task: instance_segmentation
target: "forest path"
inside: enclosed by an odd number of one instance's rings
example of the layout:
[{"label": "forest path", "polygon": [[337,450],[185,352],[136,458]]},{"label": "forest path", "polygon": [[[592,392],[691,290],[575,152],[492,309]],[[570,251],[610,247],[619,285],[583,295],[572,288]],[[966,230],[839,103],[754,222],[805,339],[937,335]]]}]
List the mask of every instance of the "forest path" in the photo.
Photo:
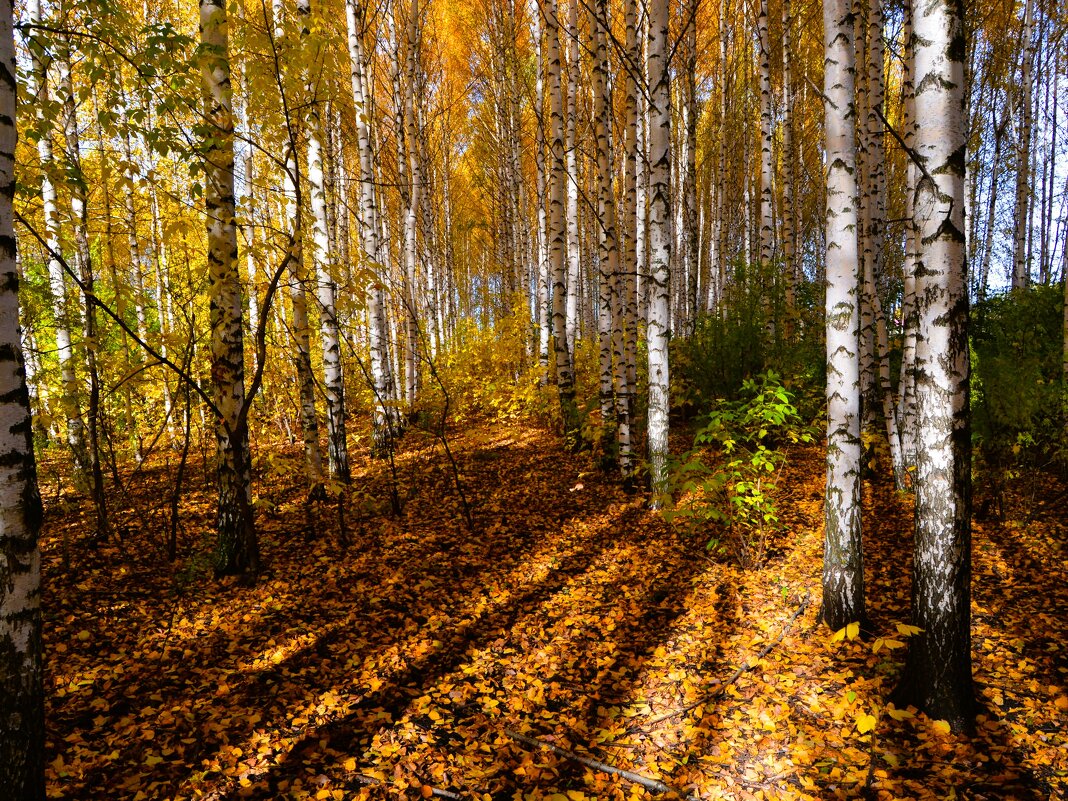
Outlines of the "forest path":
[{"label": "forest path", "polygon": [[[52,797],[117,799],[430,797],[553,799],[640,798],[652,793],[628,780],[515,740],[510,730],[665,783],[697,798],[852,798],[864,792],[882,798],[1044,798],[1068,791],[1065,533],[1062,504],[1026,524],[976,526],[975,675],[989,712],[971,744],[942,733],[933,721],[879,719],[876,744],[854,727],[891,689],[903,650],[873,652],[870,640],[835,643],[814,622],[818,607],[823,466],[816,448],[792,452],[779,501],[786,531],[772,542],[765,567],[748,573],[704,553],[703,538],[681,534],[589,465],[589,456],[564,454],[554,436],[529,427],[484,426],[467,429],[452,443],[473,511],[474,531],[467,531],[448,464],[430,438],[414,432],[403,441],[396,467],[404,515],[385,515],[386,464],[358,459],[347,519],[351,545],[340,548],[335,505],[304,508],[294,453],[260,456],[261,529],[270,572],[253,588],[213,582],[202,569],[172,568],[160,559],[164,474],[148,472],[130,491],[144,525],[90,551],[79,509],[51,507],[45,534],[49,790]],[[867,492],[868,589],[876,634],[894,637],[894,621],[907,621],[910,509],[880,484]],[[188,498],[186,549],[208,531],[211,495],[198,483]],[[723,688],[743,662],[755,666]],[[73,568],[61,567],[66,536]],[[756,654],[782,637],[763,660]]]}]

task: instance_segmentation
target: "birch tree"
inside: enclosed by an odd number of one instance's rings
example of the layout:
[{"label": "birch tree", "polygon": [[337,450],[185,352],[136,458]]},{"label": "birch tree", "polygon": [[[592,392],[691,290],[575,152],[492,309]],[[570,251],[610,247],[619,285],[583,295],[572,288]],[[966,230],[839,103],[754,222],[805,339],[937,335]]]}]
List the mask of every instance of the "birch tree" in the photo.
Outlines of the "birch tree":
[{"label": "birch tree", "polygon": [[819,618],[834,630],[865,617],[860,495],[860,410],[857,212],[854,83],[854,34],[850,0],[824,0],[824,90],[826,166],[826,334],[827,365],[827,465],[823,583],[823,598]]},{"label": "birch tree", "polygon": [[[37,149],[42,171],[41,190],[44,220],[47,267],[55,322],[56,349],[60,367],[62,387],[60,402],[66,421],[67,440],[80,475],[85,478],[91,473],[80,402],[80,395],[75,353],[70,332],[78,325],[78,318],[69,301],[67,290],[67,277],[63,267],[58,194],[50,172],[55,170],[51,120],[46,119],[49,93],[48,80],[48,56],[41,41],[30,40],[31,67],[28,93],[36,98],[38,131]],[[38,30],[43,22],[40,0],[29,0],[27,11],[31,26]]]},{"label": "birch tree", "polygon": [[37,487],[29,403],[19,331],[18,282],[12,207],[15,192],[16,90],[12,2],[0,2],[0,708],[4,717],[0,730],[0,786],[7,797],[24,801],[45,800],[45,755],[42,647],[42,622],[40,606],[41,561],[37,538],[42,520],[42,509]]},{"label": "birch tree", "polygon": [[669,268],[671,256],[670,208],[671,118],[669,51],[669,14],[667,0],[652,0],[649,4],[649,29],[647,58],[649,82],[649,242],[650,276],[647,334],[648,366],[648,446],[654,506],[658,505],[666,487],[669,425]]},{"label": "birch tree", "polygon": [[246,404],[245,399],[243,304],[238,265],[237,233],[235,211],[233,118],[226,6],[224,0],[200,0],[201,71],[205,98],[205,119],[209,127],[203,146],[207,230],[212,369],[216,410],[217,464],[219,501],[217,523],[218,536],[215,569],[218,574],[255,574],[259,568],[259,552],[251,503],[251,482]]},{"label": "birch tree", "polygon": [[[350,477],[345,420],[345,402],[340,333],[337,314],[336,285],[331,269],[333,265],[326,180],[324,137],[319,102],[315,94],[316,89],[310,79],[306,81],[307,107],[304,123],[307,134],[307,176],[312,216],[312,260],[315,276],[315,294],[319,311],[328,443],[329,472],[346,485]],[[297,9],[302,20],[307,20],[312,12],[310,0],[298,0]],[[302,40],[307,40],[307,27],[305,22],[302,26]],[[312,58],[311,63],[318,63],[318,58]]]},{"label": "birch tree", "polygon": [[915,154],[920,170],[913,220],[921,248],[916,278],[918,334],[916,350],[917,448],[916,527],[912,585],[913,621],[921,630],[910,642],[905,669],[898,690],[898,699],[914,704],[932,718],[946,720],[958,731],[971,729],[975,712],[970,646],[970,588],[971,584],[969,366],[964,218],[965,127],[962,0],[947,0],[936,3],[912,3],[916,119]]}]

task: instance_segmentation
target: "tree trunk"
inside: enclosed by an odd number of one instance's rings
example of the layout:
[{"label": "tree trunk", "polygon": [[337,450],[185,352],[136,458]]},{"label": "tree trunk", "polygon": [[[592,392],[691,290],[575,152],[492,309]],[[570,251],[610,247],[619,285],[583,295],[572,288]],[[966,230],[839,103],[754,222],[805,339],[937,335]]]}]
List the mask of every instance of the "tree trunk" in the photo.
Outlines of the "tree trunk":
[{"label": "tree trunk", "polygon": [[[328,213],[324,163],[323,131],[318,103],[314,98],[314,86],[308,85],[309,102],[304,124],[308,134],[307,157],[307,175],[312,215],[312,261],[316,278],[316,297],[319,311],[328,443],[328,458],[331,475],[346,485],[350,479],[345,421],[345,405],[340,333],[337,315],[336,290],[332,269],[331,228]],[[298,10],[305,18],[311,14],[310,0],[298,0]]]},{"label": "tree trunk", "polygon": [[12,209],[15,189],[16,108],[15,59],[12,6],[7,0],[0,4],[0,150],[0,708],[4,720],[0,728],[0,785],[7,797],[24,801],[42,801],[46,798],[44,774],[45,759],[42,624],[40,607],[41,561],[37,538],[43,517],[37,486],[29,404],[19,332],[18,282]]},{"label": "tree trunk", "polygon": [[1021,117],[1017,153],[1016,196],[1013,248],[1013,269],[1011,277],[1011,286],[1014,290],[1026,287],[1030,281],[1030,265],[1028,259],[1028,238],[1032,189],[1030,185],[1033,88],[1031,84],[1034,57],[1033,36],[1033,0],[1026,0],[1023,20],[1021,65],[1020,70],[1020,93]]},{"label": "tree trunk", "polygon": [[824,0],[824,41],[825,63],[824,96],[826,151],[826,304],[827,400],[828,405],[823,596],[820,619],[834,630],[865,618],[863,559],[861,534],[859,333],[857,228],[858,224],[855,139],[854,72],[854,36],[850,0]]},{"label": "tree trunk", "polygon": [[922,630],[911,639],[905,670],[897,691],[898,700],[914,704],[933,719],[946,719],[956,731],[972,729],[975,707],[970,648],[970,585],[971,581],[969,371],[964,213],[965,127],[962,4],[958,1],[935,4],[913,3],[916,119],[924,122],[917,128],[915,151],[924,172],[917,189],[914,224],[922,247],[916,281],[918,331],[916,366],[918,406],[916,524],[912,593],[913,622]]},{"label": "tree trunk", "polygon": [[251,503],[251,483],[247,419],[244,413],[243,305],[237,260],[238,256],[235,211],[233,121],[226,8],[224,0],[200,0],[200,30],[203,53],[201,71],[205,94],[205,120],[211,127],[203,145],[207,223],[212,372],[215,391],[218,483],[219,495],[215,570],[218,575],[235,574],[252,575],[259,571],[259,552]]},{"label": "tree trunk", "polygon": [[649,248],[650,266],[649,307],[647,330],[648,372],[648,446],[653,507],[659,506],[666,490],[669,446],[669,360],[668,355],[671,240],[670,204],[671,124],[671,81],[669,65],[669,12],[667,0],[651,0],[649,7],[648,66],[649,86]]},{"label": "tree trunk", "polygon": [[[80,409],[80,394],[71,331],[78,323],[78,316],[71,308],[67,294],[67,280],[61,259],[62,247],[60,235],[58,203],[56,190],[48,171],[52,170],[53,152],[50,122],[45,118],[48,95],[47,63],[40,49],[31,47],[32,68],[28,88],[28,94],[37,98],[36,106],[42,133],[37,144],[42,173],[41,187],[47,250],[47,265],[55,322],[56,350],[60,368],[62,388],[60,403],[66,420],[68,441],[80,480],[88,483],[91,472],[85,435],[85,428]],[[29,0],[27,11],[31,25],[41,25],[43,19],[39,0]]]}]

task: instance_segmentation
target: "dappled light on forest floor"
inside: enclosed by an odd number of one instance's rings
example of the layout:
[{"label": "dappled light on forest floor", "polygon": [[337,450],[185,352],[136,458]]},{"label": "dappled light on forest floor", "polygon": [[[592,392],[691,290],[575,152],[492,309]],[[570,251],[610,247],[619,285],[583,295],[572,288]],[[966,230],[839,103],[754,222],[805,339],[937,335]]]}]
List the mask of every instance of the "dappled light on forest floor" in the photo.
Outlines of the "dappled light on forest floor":
[{"label": "dappled light on forest floor", "polygon": [[[895,644],[895,622],[908,622],[909,503],[881,484],[866,489],[867,557],[873,636],[837,642],[815,620],[819,605],[823,463],[816,448],[793,451],[778,501],[786,530],[760,570],[744,572],[666,524],[589,465],[589,456],[564,454],[551,434],[502,427],[473,429],[453,443],[476,525],[467,531],[446,461],[430,440],[409,435],[397,460],[404,516],[387,516],[385,462],[359,462],[347,517],[351,546],[338,546],[338,515],[330,503],[305,509],[298,471],[260,461],[261,524],[269,572],[254,588],[215,583],[189,554],[173,569],[155,555],[153,517],[96,547],[76,535],[75,510],[52,514],[45,529],[50,794],[56,798],[321,799],[430,797],[500,799],[645,798],[653,791],[602,766],[621,768],[694,798],[1047,798],[1068,792],[1065,525],[1053,506],[1025,521],[976,524],[973,644],[976,681],[984,709],[972,741],[945,734],[939,721],[892,718],[884,709],[905,652],[892,644],[874,651],[875,637]],[[210,509],[187,509],[187,549],[210,524]],[[874,735],[858,731],[858,719],[880,711]],[[61,530],[66,525],[70,566],[64,570]],[[143,510],[155,503],[148,479],[143,484]]]}]

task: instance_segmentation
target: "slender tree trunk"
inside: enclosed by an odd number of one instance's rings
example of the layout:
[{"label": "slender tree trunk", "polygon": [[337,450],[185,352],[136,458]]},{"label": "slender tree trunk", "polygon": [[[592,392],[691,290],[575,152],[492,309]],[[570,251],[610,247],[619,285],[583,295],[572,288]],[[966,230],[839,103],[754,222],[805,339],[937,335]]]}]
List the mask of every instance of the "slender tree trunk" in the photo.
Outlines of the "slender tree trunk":
[{"label": "slender tree trunk", "polygon": [[97,354],[96,308],[94,304],[94,276],[88,234],[88,221],[85,178],[82,169],[76,107],[70,70],[71,61],[69,43],[63,40],[58,65],[59,78],[58,88],[63,108],[63,129],[66,146],[65,158],[66,173],[69,177],[71,205],[71,225],[75,242],[75,268],[79,275],[84,303],[83,329],[89,390],[86,420],[86,455],[88,463],[91,496],[96,514],[95,528],[97,537],[105,537],[110,529],[106,492],[100,458],[99,432],[100,426],[100,383]]},{"label": "slender tree trunk", "polygon": [[[286,118],[283,122],[286,132],[285,156],[283,170],[283,191],[286,201],[284,236],[289,240],[290,253],[289,288],[292,313],[291,317],[294,365],[299,392],[299,408],[305,459],[306,476],[312,495],[321,494],[324,476],[315,398],[315,380],[311,360],[311,329],[306,288],[307,274],[304,259],[304,235],[302,217],[301,177],[298,161],[298,122],[286,101]],[[282,0],[274,0],[275,48],[279,57],[287,52]]]},{"label": "slender tree trunk", "polygon": [[42,622],[40,607],[41,559],[37,539],[42,519],[42,509],[37,487],[29,403],[19,332],[18,283],[12,210],[15,189],[16,107],[15,57],[12,4],[6,0],[0,5],[0,157],[0,708],[5,722],[0,727],[0,786],[10,798],[22,801],[45,801],[45,760]]},{"label": "slender tree trunk", "polygon": [[792,341],[795,335],[797,316],[796,286],[800,278],[797,243],[797,220],[794,194],[797,174],[794,141],[794,117],[791,61],[793,57],[791,30],[792,24],[790,0],[783,0],[782,13],[783,37],[782,86],[783,110],[782,143],[782,158],[785,172],[782,195],[784,280],[785,292],[785,334],[788,341]]},{"label": "slender tree trunk", "polygon": [[[309,99],[305,120],[305,128],[308,134],[307,155],[307,176],[312,214],[312,261],[316,278],[316,296],[320,319],[320,329],[324,377],[323,387],[325,392],[329,466],[331,474],[346,485],[350,479],[345,421],[345,401],[341,354],[341,343],[337,312],[336,287],[332,271],[334,250],[331,246],[331,229],[328,210],[324,164],[323,131],[320,114],[320,105],[314,97],[314,85],[308,84]],[[306,19],[311,13],[310,0],[298,0],[298,12]]]},{"label": "slender tree trunk", "polygon": [[[364,265],[376,273],[383,269],[386,260],[380,237],[374,170],[375,160],[370,125],[372,106],[365,70],[362,37],[364,12],[359,0],[347,0],[346,4],[351,78],[356,114],[357,143],[360,165],[360,216]],[[374,451],[378,454],[387,454],[394,436],[393,385],[388,342],[388,326],[382,278],[377,276],[367,284],[367,306],[373,390],[375,398],[374,433]]]},{"label": "slender tree trunk", "polygon": [[1011,286],[1013,290],[1026,287],[1030,281],[1030,265],[1028,259],[1028,238],[1032,189],[1030,185],[1031,167],[1031,155],[1033,88],[1031,84],[1034,57],[1033,34],[1033,0],[1026,0],[1024,11],[1022,49],[1020,73],[1020,91],[1021,117],[1017,151],[1016,198],[1013,246],[1013,269],[1011,277]]},{"label": "slender tree trunk", "polygon": [[[759,48],[758,53],[760,126],[760,148],[761,154],[760,171],[759,228],[759,255],[764,281],[770,278],[769,272],[774,255],[773,180],[773,145],[772,100],[768,0],[760,0],[757,23]],[[769,315],[769,320],[773,326],[773,315]]]},{"label": "slender tree trunk", "polygon": [[648,67],[649,83],[649,166],[650,200],[649,219],[650,283],[647,333],[649,397],[648,402],[648,445],[653,505],[658,506],[666,489],[669,423],[669,361],[668,357],[671,238],[670,226],[671,102],[671,79],[669,65],[669,13],[667,0],[651,0],[649,6]]},{"label": "slender tree trunk", "polygon": [[205,118],[211,129],[203,143],[207,229],[212,366],[212,377],[215,387],[217,462],[219,493],[215,573],[254,575],[259,569],[259,552],[251,503],[251,483],[247,421],[244,412],[245,400],[243,330],[243,305],[239,273],[235,208],[233,120],[226,7],[223,0],[200,0],[200,30],[203,53],[201,71],[205,94]]},{"label": "slender tree trunk", "polygon": [[539,362],[543,371],[543,380],[548,380],[549,350],[551,326],[550,293],[551,289],[547,231],[546,198],[547,183],[545,157],[547,148],[544,111],[545,107],[544,88],[544,38],[536,1],[531,15],[534,39],[536,43],[536,125],[535,144],[537,224],[537,252],[538,272],[537,301],[538,313],[536,318],[539,334]]},{"label": "slender tree trunk", "polygon": [[567,175],[565,166],[564,123],[564,106],[561,82],[561,59],[557,0],[547,0],[543,7],[545,11],[544,23],[547,43],[545,64],[550,102],[550,154],[548,235],[550,260],[552,269],[552,323],[557,382],[566,446],[576,448],[579,444],[579,420],[575,401],[574,378],[567,329],[567,278],[565,260],[567,233],[565,222],[565,203]]},{"label": "slender tree trunk", "polygon": [[828,420],[827,425],[827,474],[825,504],[825,534],[821,620],[834,630],[865,618],[860,485],[860,398],[857,264],[858,191],[856,177],[854,82],[854,36],[850,0],[824,0],[824,41],[825,63],[824,96],[826,151],[826,324]]},{"label": "slender tree trunk", "polygon": [[[618,436],[618,426],[613,353],[613,340],[622,345],[622,314],[620,310],[623,300],[619,293],[619,259],[616,222],[617,218],[609,136],[612,104],[611,88],[608,82],[608,63],[606,45],[606,34],[608,7],[607,0],[597,0],[596,6],[590,8],[589,19],[592,42],[593,64],[592,68],[594,105],[593,118],[595,131],[598,204],[599,273],[598,324],[599,364],[599,394],[606,467],[615,463],[614,446]],[[622,352],[617,361],[622,365]]]},{"label": "slender tree trunk", "polygon": [[577,123],[577,104],[579,73],[580,68],[578,34],[578,8],[580,0],[565,0],[568,4],[568,17],[566,26],[567,84],[565,127],[566,185],[566,225],[567,253],[566,322],[567,342],[573,358],[579,331],[579,307],[581,264],[581,256],[579,238],[579,188],[580,178],[578,169],[576,133]]},{"label": "slender tree trunk", "polygon": [[[71,331],[78,323],[78,316],[71,308],[67,294],[67,280],[60,257],[62,251],[57,194],[49,172],[53,167],[53,148],[50,122],[45,118],[48,95],[47,65],[43,53],[37,48],[31,48],[32,69],[28,89],[29,94],[37,98],[38,123],[42,130],[37,146],[42,172],[41,187],[47,249],[47,263],[55,323],[56,349],[60,368],[62,388],[60,403],[66,420],[68,441],[80,479],[88,483],[91,472],[80,404],[80,394]],[[40,0],[28,0],[27,11],[31,25],[41,25],[43,20]]]},{"label": "slender tree trunk", "polygon": [[923,169],[915,204],[915,224],[922,248],[916,286],[918,329],[916,368],[918,402],[916,524],[912,593],[913,622],[921,629],[910,641],[905,670],[898,688],[898,700],[912,703],[935,719],[946,719],[957,731],[972,729],[975,710],[970,647],[970,588],[971,584],[969,370],[964,212],[965,131],[962,2],[956,0],[940,4],[913,3],[916,119],[923,122],[917,127],[915,151]]}]

